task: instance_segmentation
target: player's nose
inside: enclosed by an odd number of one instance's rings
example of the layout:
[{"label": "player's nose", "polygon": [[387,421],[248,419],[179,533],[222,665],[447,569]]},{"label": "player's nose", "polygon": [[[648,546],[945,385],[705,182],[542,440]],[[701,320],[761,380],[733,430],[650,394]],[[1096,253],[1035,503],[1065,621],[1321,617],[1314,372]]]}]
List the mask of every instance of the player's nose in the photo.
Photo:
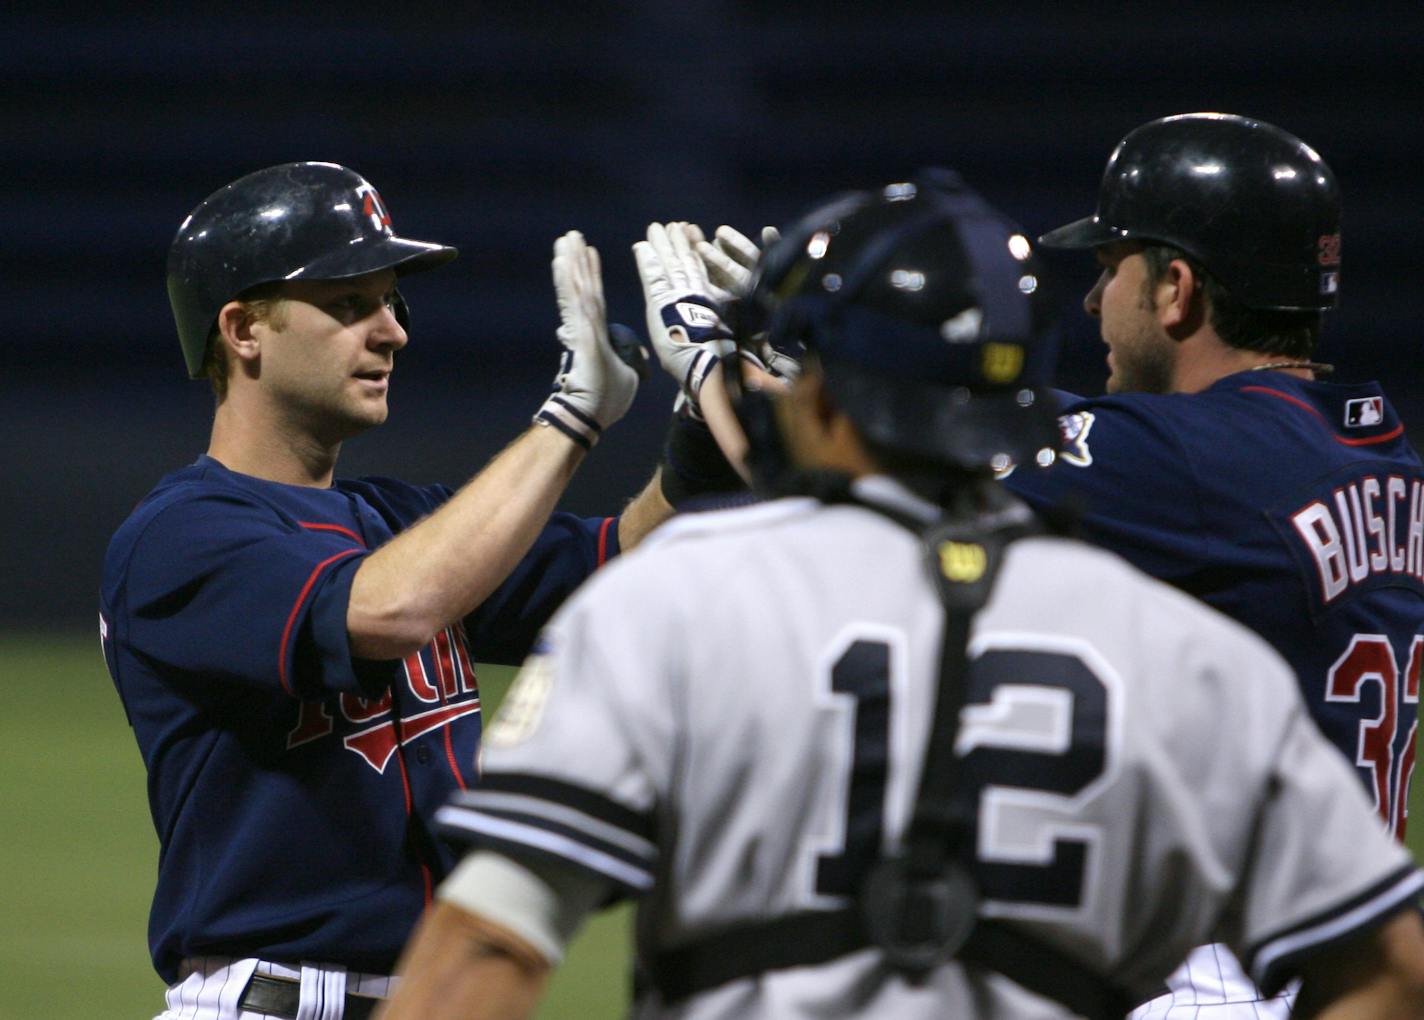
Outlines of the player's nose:
[{"label": "player's nose", "polygon": [[408,334],[399,319],[394,308],[389,305],[383,305],[377,313],[377,317],[368,336],[369,345],[397,350],[408,344]]},{"label": "player's nose", "polygon": [[1083,306],[1087,315],[1094,318],[1100,318],[1102,293],[1107,281],[1107,273],[1105,270],[1099,277],[1094,285],[1083,298]]}]

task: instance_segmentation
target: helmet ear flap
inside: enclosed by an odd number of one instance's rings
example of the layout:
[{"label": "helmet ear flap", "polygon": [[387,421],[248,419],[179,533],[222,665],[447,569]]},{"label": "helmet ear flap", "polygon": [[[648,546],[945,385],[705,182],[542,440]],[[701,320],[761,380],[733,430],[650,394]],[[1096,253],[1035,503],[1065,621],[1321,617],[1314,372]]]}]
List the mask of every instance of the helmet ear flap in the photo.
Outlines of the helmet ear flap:
[{"label": "helmet ear flap", "polygon": [[391,309],[398,323],[402,329],[408,332],[410,328],[410,317],[409,306],[400,291],[396,289],[392,294]]},{"label": "helmet ear flap", "polygon": [[793,298],[784,302],[774,310],[768,325],[766,336],[767,342],[776,349],[786,352],[794,350],[798,347],[807,347],[809,324],[804,303]]},{"label": "helmet ear flap", "polygon": [[777,305],[770,316],[764,339],[775,350],[800,362],[807,354],[815,354],[832,334],[837,305],[828,297],[802,295],[789,298]]}]

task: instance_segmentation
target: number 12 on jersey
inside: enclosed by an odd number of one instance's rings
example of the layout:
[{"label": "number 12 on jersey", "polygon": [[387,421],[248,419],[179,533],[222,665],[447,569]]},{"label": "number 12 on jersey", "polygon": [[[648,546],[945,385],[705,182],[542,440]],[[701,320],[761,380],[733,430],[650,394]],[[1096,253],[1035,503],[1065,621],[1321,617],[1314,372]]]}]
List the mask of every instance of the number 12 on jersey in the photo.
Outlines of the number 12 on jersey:
[{"label": "number 12 on jersey", "polygon": [[[1072,909],[1083,904],[1092,872],[1092,852],[1101,835],[1097,825],[1072,820],[1072,805],[1101,786],[1112,769],[1116,710],[1115,675],[1086,644],[1025,635],[972,647],[967,696],[957,747],[962,759],[963,793],[976,807],[979,825],[975,871],[985,898],[1011,907]],[[854,714],[852,759],[845,782],[843,841],[837,853],[817,853],[814,890],[821,896],[853,896],[863,876],[882,850],[886,790],[892,766],[919,773],[919,764],[896,760],[891,738],[892,645],[876,636],[850,641],[819,681],[831,694],[852,700]]]}]

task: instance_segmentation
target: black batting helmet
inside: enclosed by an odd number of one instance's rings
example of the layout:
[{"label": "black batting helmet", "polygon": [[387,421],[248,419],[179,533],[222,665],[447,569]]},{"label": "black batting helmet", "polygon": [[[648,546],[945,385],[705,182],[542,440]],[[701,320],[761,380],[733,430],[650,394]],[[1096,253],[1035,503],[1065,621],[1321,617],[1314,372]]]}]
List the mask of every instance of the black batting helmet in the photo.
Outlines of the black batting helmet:
[{"label": "black batting helmet", "polygon": [[1089,248],[1127,239],[1170,244],[1197,258],[1244,306],[1260,310],[1326,310],[1337,305],[1340,253],[1340,199],[1333,172],[1310,146],[1284,130],[1258,120],[1221,113],[1192,113],[1157,119],[1126,134],[1110,156],[1101,184],[1097,211],[1091,216],[1052,230],[1038,239],[1045,247]]},{"label": "black batting helmet", "polygon": [[[296,162],[266,168],[240,178],[209,196],[183,221],[171,245],[168,258],[167,287],[189,376],[200,377],[207,341],[222,306],[258,284],[295,279],[325,280],[346,278],[392,267],[399,275],[435,267],[457,256],[453,247],[401,238],[393,233],[389,211],[373,186],[356,172],[331,162]],[[402,300],[395,310],[404,327],[408,317]]]},{"label": "black batting helmet", "polygon": [[[1045,389],[1056,353],[1040,270],[1027,237],[949,171],[935,170],[875,191],[851,193],[820,207],[793,226],[763,255],[748,295],[731,311],[739,344],[754,352],[762,338],[784,355],[814,354],[832,398],[871,443],[916,459],[975,471],[1023,461],[1059,444],[1055,402]],[[756,393],[740,392],[737,405],[752,444],[753,468],[768,482],[781,469],[774,427]]]}]

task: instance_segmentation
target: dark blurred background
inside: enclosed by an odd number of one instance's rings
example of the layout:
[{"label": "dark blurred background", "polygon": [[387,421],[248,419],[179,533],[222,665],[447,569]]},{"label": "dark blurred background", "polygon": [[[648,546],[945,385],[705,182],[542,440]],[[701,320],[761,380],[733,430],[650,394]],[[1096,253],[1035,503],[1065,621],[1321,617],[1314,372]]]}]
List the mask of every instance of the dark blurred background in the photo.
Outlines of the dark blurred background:
[{"label": "dark blurred background", "polygon": [[[341,471],[459,483],[519,431],[548,389],[557,356],[548,261],[553,238],[576,226],[603,250],[612,317],[643,329],[639,289],[628,248],[653,218],[733,224],[746,231],[787,220],[834,190],[882,184],[930,164],[952,166],[1033,234],[1090,212],[1107,153],[1131,127],[1165,114],[1218,109],[1276,122],[1312,143],[1334,168],[1346,195],[1342,309],[1331,317],[1322,354],[1345,380],[1380,377],[1408,420],[1424,424],[1424,378],[1415,352],[1421,263],[1420,87],[1413,83],[1424,55],[1424,5],[1258,4],[881,3],[850,7],[799,0],[635,0],[604,4],[536,1],[496,5],[238,5],[11,10],[0,43],[0,296],[4,296],[0,630],[90,627],[106,537],[159,476],[203,452],[212,408],[205,384],[186,381],[163,286],[166,248],[180,220],[210,191],[254,168],[304,158],[350,164],[380,188],[401,234],[459,245],[455,264],[406,283],[416,325],[394,381],[391,422],[346,446]],[[674,388],[660,375],[580,471],[565,506],[587,514],[614,509],[641,484],[655,461]],[[1101,390],[1102,349],[1077,303],[1095,275],[1087,256],[1051,257],[1065,328],[1061,380],[1081,393]]]}]

